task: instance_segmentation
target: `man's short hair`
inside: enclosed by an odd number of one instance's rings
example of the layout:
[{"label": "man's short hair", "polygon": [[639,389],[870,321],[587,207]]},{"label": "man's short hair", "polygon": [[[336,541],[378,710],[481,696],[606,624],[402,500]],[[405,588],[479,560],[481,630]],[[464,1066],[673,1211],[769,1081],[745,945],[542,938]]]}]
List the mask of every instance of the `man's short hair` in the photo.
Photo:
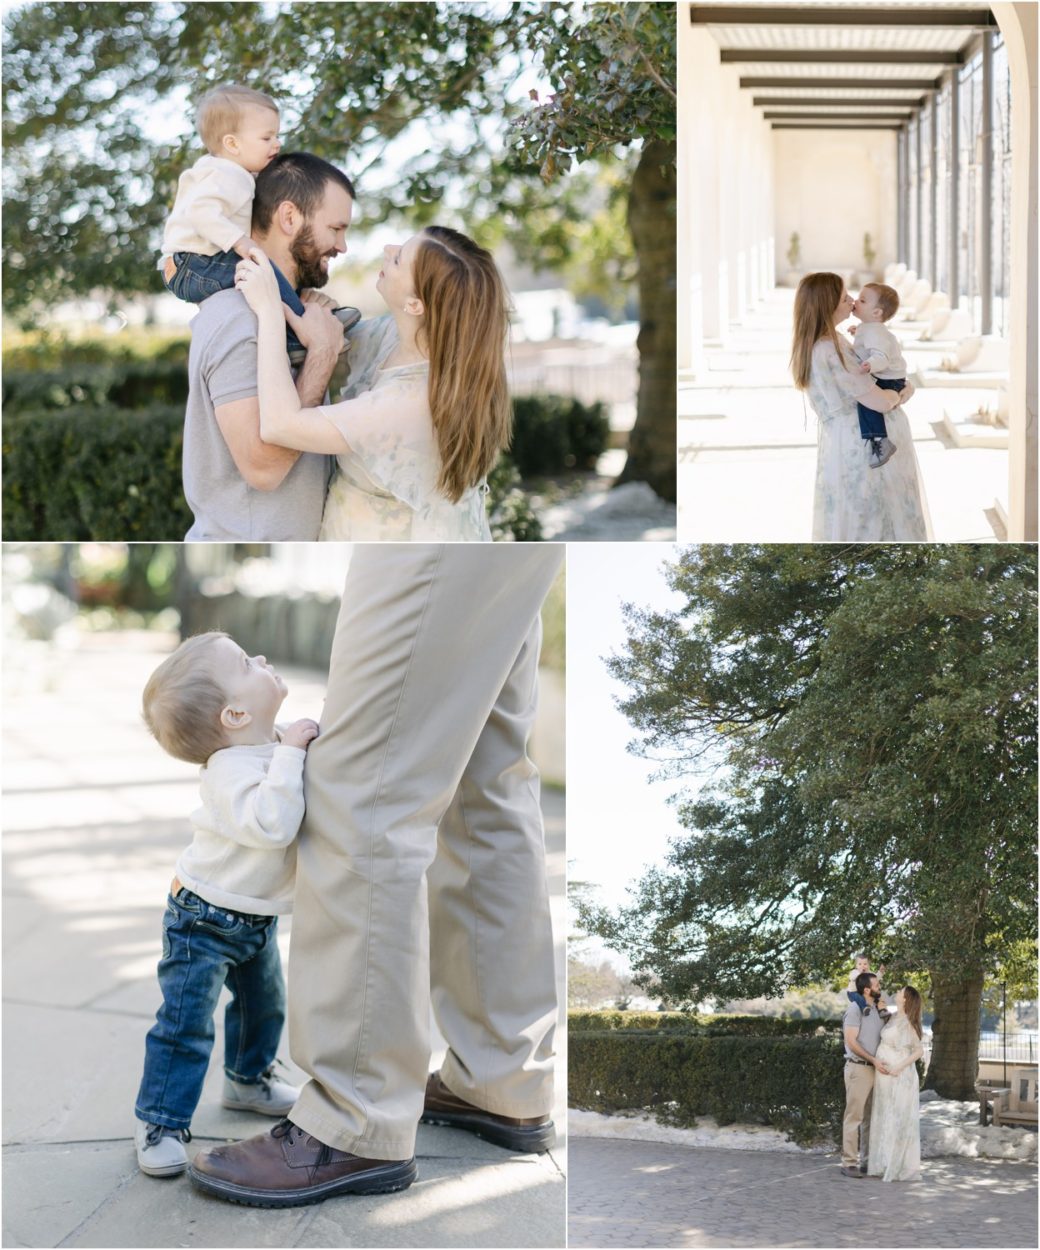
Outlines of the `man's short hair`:
[{"label": "man's short hair", "polygon": [[142,713],[149,730],[166,752],[178,759],[203,765],[214,752],[227,746],[228,740],[220,721],[220,714],[227,701],[227,695],[217,676],[213,662],[207,660],[206,653],[218,639],[229,637],[224,632],[213,631],[188,638],[156,669],[147,683],[142,696]]},{"label": "man's short hair", "polygon": [[278,113],[278,106],[270,96],[246,86],[231,84],[213,88],[202,97],[196,106],[196,124],[198,132],[210,155],[219,155],[222,150],[222,140],[226,134],[236,133],[240,126],[245,110],[250,107],[260,107],[270,109]]},{"label": "man's short hair", "polygon": [[341,170],[321,158],[308,153],[281,153],[257,174],[252,213],[252,227],[255,232],[264,233],[270,228],[277,206],[288,200],[297,207],[305,218],[310,218],[324,199],[326,183],[332,182],[342,187],[352,198],[356,198],[353,183]]},{"label": "man's short hair", "polygon": [[876,973],[868,972],[861,972],[856,978],[855,984],[857,992],[863,995],[865,989],[869,986],[871,982],[877,979]]},{"label": "man's short hair", "polygon": [[860,291],[868,289],[875,292],[877,305],[882,312],[885,323],[892,318],[898,310],[900,305],[899,296],[895,289],[885,284],[879,283],[866,283]]}]

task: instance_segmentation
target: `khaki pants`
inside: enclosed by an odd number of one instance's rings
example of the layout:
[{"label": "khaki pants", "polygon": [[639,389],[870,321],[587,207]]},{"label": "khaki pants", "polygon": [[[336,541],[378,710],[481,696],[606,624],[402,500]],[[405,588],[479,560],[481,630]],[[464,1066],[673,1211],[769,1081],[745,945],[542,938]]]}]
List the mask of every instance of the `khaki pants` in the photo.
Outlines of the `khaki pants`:
[{"label": "khaki pants", "polygon": [[846,1095],[846,1106],[843,1120],[842,1163],[848,1167],[856,1167],[867,1162],[872,1099],[875,1075],[873,1065],[846,1062],[844,1072]]},{"label": "khaki pants", "polygon": [[563,559],[562,547],[376,544],[356,548],[348,573],[332,656],[326,707],[306,764],[306,816],[300,836],[289,976],[290,1047],[294,1060],[311,1076],[292,1112],[293,1121],[326,1144],[369,1158],[411,1158],[429,1063],[431,1001],[450,1048],[442,1073],[451,1091],[488,1111],[519,1117],[544,1116],[552,1107],[553,1036],[557,1005],[537,774],[525,751],[535,711],[540,606]]}]

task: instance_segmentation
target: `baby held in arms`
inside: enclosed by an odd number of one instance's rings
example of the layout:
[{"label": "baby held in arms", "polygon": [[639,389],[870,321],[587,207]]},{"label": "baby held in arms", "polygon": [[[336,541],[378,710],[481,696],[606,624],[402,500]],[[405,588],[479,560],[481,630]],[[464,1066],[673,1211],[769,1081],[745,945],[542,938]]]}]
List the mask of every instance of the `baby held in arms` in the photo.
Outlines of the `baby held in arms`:
[{"label": "baby held in arms", "polygon": [[[886,325],[899,309],[899,296],[892,287],[878,283],[865,284],[853,304],[853,315],[859,318],[859,324],[853,327],[855,355],[860,362],[861,372],[872,374],[875,384],[882,389],[901,391],[906,383],[906,364],[899,341]],[[893,456],[898,447],[889,439],[884,415],[861,404],[857,404],[861,436],[869,445],[868,465],[872,468],[880,468]]]}]

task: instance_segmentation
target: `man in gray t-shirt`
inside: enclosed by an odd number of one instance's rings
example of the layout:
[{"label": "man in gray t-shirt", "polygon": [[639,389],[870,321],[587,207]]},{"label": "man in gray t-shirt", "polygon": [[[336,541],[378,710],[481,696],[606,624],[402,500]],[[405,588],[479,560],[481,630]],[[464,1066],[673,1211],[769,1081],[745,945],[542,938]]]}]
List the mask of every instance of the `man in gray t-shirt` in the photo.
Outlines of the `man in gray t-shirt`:
[{"label": "man in gray t-shirt", "polygon": [[[318,535],[331,462],[328,457],[266,444],[260,439],[257,370],[256,318],[238,290],[224,290],[205,299],[193,321],[182,469],[185,496],[194,516],[186,541],[313,541]],[[345,233],[352,215],[353,189],[347,177],[329,163],[306,153],[279,155],[257,176],[251,235],[294,286],[315,288],[327,282],[328,260],[345,251]],[[343,343],[343,326],[328,310],[332,301],[321,295],[307,303],[303,319],[294,319],[293,330],[309,351],[295,381],[302,407],[320,406]]]},{"label": "man in gray t-shirt", "polygon": [[875,1072],[887,1073],[888,1069],[875,1058],[884,1021],[879,1011],[884,1007],[876,974],[864,972],[856,977],[856,991],[865,997],[868,1005],[865,1009],[851,1001],[843,1016],[843,1032],[845,1052],[845,1070],[846,1106],[843,1122],[842,1153],[842,1174],[851,1177],[865,1176],[869,1137],[870,1114]]}]

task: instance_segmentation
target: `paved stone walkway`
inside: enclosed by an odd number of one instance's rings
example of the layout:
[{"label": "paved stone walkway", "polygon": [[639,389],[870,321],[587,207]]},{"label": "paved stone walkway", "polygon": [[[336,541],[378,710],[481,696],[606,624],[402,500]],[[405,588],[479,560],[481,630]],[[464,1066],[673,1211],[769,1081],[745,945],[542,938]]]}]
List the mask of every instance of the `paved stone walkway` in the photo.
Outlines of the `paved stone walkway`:
[{"label": "paved stone walkway", "polygon": [[[686,542],[810,542],[817,440],[815,415],[792,385],[788,366],[794,290],[775,289],[730,331],[725,347],[707,350],[707,368],[696,380],[681,374],[678,389],[678,448],[679,540]],[[1008,452],[1002,449],[954,447],[941,427],[944,407],[967,411],[980,392],[929,387],[918,390],[906,409],[922,474],[936,541],[994,541],[995,532],[1004,537],[993,510],[994,500],[1008,501]],[[908,355],[910,369],[918,368],[925,359],[919,351]]]},{"label": "paved stone walkway", "polygon": [[896,1247],[992,1247],[996,1250],[1037,1246],[1037,1175],[1032,1165],[958,1158],[926,1159],[921,1181],[903,1185],[868,1179],[852,1180],[840,1175],[838,1156],[718,1150],[633,1141],[573,1137],[569,1150],[568,1239],[569,1247]]}]

